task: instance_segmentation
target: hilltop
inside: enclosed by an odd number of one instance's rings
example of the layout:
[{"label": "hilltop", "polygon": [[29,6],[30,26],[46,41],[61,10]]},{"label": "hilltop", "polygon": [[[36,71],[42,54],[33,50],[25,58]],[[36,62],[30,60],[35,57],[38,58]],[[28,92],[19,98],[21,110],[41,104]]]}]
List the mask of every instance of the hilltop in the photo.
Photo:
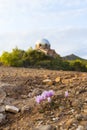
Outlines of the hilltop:
[{"label": "hilltop", "polygon": [[85,59],[84,59],[74,54],[72,54],[62,57],[64,60],[78,60],[76,59],[81,60],[87,60]]}]

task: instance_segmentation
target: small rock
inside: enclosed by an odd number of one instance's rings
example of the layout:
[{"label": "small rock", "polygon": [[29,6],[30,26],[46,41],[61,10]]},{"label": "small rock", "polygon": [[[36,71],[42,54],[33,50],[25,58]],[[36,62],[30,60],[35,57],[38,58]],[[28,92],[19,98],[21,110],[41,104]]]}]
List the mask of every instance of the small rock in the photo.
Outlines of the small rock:
[{"label": "small rock", "polygon": [[64,106],[59,106],[59,110],[61,111],[64,110]]},{"label": "small rock", "polygon": [[52,120],[56,122],[56,120],[57,122],[59,118],[57,116],[56,118],[52,118]]},{"label": "small rock", "polygon": [[28,96],[26,95],[21,95],[21,98],[24,99],[28,98]]},{"label": "small rock", "polygon": [[62,79],[62,83],[64,84],[68,84],[69,83],[69,79]]},{"label": "small rock", "polygon": [[3,105],[4,106],[0,106],[0,113],[5,111],[5,106]]},{"label": "small rock", "polygon": [[5,109],[7,112],[18,113],[19,112],[19,108],[18,108],[14,106],[6,105]]},{"label": "small rock", "polygon": [[87,109],[84,109],[83,112],[87,114]]},{"label": "small rock", "polygon": [[28,94],[28,98],[35,97],[33,96],[40,95],[41,94],[43,90],[38,88],[35,88],[33,91]]},{"label": "small rock", "polygon": [[21,113],[24,113],[26,111],[31,112],[32,111],[32,107],[31,107],[27,105],[23,106],[21,109]]},{"label": "small rock", "polygon": [[76,107],[77,105],[78,107],[79,102],[80,101],[76,99],[76,101],[75,99],[72,103],[72,106]]},{"label": "small rock", "polygon": [[71,109],[70,112],[72,113],[76,110],[73,109]]},{"label": "small rock", "polygon": [[4,114],[0,113],[0,123],[1,123],[5,120],[6,116]]},{"label": "small rock", "polygon": [[59,78],[58,76],[55,80],[56,83],[59,83],[61,80],[60,76]]},{"label": "small rock", "polygon": [[44,75],[44,78],[48,78],[50,76],[48,75]]},{"label": "small rock", "polygon": [[82,114],[78,114],[75,116],[78,121],[82,121],[83,117],[83,115]]},{"label": "small rock", "polygon": [[43,83],[47,85],[53,85],[53,81],[49,79],[45,79],[44,81],[43,79]]},{"label": "small rock", "polygon": [[37,127],[39,128],[32,129],[35,130],[56,130],[56,127],[51,125],[43,125],[41,126]]},{"label": "small rock", "polygon": [[84,130],[84,127],[80,125],[79,125],[77,129],[75,130]]},{"label": "small rock", "polygon": [[86,115],[83,117],[85,122],[86,120],[87,122],[87,115]]}]

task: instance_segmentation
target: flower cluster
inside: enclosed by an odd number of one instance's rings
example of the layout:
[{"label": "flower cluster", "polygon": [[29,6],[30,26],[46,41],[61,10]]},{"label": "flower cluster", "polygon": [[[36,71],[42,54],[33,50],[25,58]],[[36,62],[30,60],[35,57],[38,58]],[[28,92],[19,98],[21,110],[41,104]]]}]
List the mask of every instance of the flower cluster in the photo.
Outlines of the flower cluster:
[{"label": "flower cluster", "polygon": [[40,96],[39,94],[36,98],[36,101],[38,104],[43,101],[47,99],[49,103],[50,101],[51,103],[51,98],[54,94],[54,91],[52,90],[48,90],[50,91],[44,91]]}]

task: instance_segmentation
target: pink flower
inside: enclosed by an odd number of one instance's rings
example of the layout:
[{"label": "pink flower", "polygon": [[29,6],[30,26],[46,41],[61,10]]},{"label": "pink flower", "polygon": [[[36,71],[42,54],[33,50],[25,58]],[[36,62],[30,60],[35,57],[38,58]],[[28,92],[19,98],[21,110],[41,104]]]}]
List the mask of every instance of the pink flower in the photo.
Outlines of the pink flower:
[{"label": "pink flower", "polygon": [[48,93],[49,97],[53,96],[54,95],[54,91],[53,90],[49,90]]},{"label": "pink flower", "polygon": [[39,104],[42,100],[43,102],[43,97],[40,95],[36,97],[36,102]]},{"label": "pink flower", "polygon": [[68,91],[65,91],[65,97],[68,97],[69,95]]},{"label": "pink flower", "polygon": [[48,90],[50,91],[44,91],[42,94],[42,95],[44,98],[45,99],[54,95],[54,91],[52,90]]},{"label": "pink flower", "polygon": [[48,91],[44,91],[41,95],[45,100],[48,96]]},{"label": "pink flower", "polygon": [[49,97],[47,98],[48,102],[51,102],[51,98]]},{"label": "pink flower", "polygon": [[50,91],[45,91],[40,95],[35,98],[37,103],[38,103],[38,104],[44,100],[46,100],[47,98],[48,102],[51,102],[51,100],[50,96],[51,98],[54,94],[54,91],[52,90],[48,90]]}]

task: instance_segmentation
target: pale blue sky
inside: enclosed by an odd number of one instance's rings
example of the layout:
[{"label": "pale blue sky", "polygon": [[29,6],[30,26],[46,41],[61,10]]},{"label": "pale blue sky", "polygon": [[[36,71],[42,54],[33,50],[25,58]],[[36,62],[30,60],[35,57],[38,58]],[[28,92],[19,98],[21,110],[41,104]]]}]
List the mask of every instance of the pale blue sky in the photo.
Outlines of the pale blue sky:
[{"label": "pale blue sky", "polygon": [[51,44],[51,48],[56,50],[56,52],[63,56],[73,53],[81,57],[86,58],[87,58],[87,0],[30,0],[0,0],[0,53],[1,55],[3,51],[10,51],[17,46],[21,49],[27,50],[31,45],[34,49],[35,43],[38,39],[47,38]]}]

